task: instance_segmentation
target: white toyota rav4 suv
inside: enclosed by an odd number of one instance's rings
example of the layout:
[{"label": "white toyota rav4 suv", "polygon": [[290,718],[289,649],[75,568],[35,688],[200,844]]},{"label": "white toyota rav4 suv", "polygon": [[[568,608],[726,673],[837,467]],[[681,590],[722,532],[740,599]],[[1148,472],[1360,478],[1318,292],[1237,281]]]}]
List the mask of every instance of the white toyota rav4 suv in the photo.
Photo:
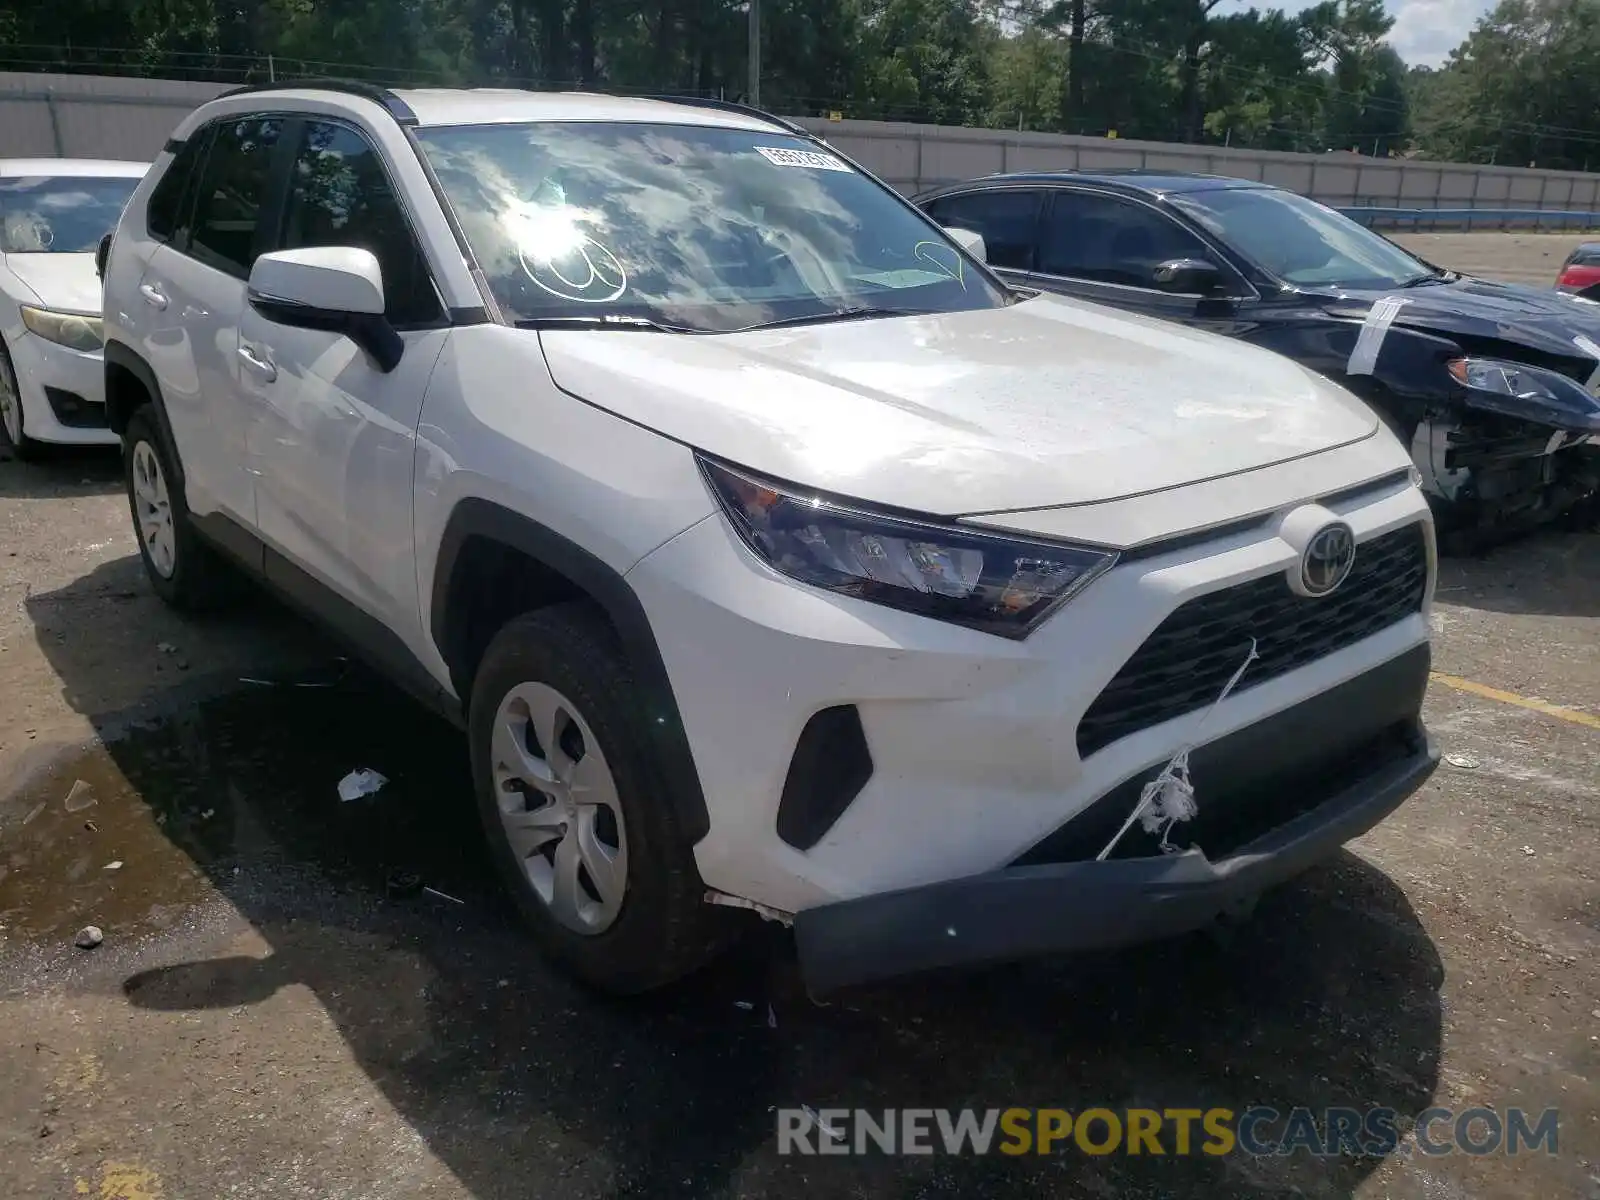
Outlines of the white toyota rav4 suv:
[{"label": "white toyota rav4 suv", "polygon": [[1291,361],[1225,339],[1071,300],[1016,292],[893,191],[798,128],[752,110],[584,95],[281,86],[228,93],[187,117],[131,200],[107,255],[105,313],[108,416],[123,438],[130,503],[152,586],[174,604],[201,605],[238,566],[314,615],[467,732],[483,822],[505,876],[542,947],[587,981],[624,992],[680,977],[723,942],[732,906],[791,923],[813,992],[909,972],[1127,943],[1206,925],[1370,828],[1427,779],[1437,759],[1419,716],[1428,675],[1434,533],[1404,450],[1362,403]]}]

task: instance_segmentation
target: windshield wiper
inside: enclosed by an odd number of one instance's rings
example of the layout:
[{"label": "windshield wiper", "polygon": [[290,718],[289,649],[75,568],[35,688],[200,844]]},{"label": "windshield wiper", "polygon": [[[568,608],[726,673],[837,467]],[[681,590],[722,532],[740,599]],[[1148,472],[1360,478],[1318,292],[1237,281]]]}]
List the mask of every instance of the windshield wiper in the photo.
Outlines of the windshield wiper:
[{"label": "windshield wiper", "polygon": [[598,316],[554,315],[516,319],[512,324],[519,329],[629,329],[676,333],[695,333],[703,331],[656,321],[645,317],[617,314],[607,314]]},{"label": "windshield wiper", "polygon": [[863,305],[837,308],[819,313],[777,319],[727,331],[739,333],[790,326],[825,323],[857,319],[928,315],[936,310]]},{"label": "windshield wiper", "polygon": [[1426,285],[1447,283],[1452,281],[1455,277],[1455,273],[1448,271],[1438,271],[1413,277],[1400,283],[1399,288],[1412,288]]},{"label": "windshield wiper", "polygon": [[627,329],[686,334],[718,334],[741,333],[787,326],[823,323],[864,318],[927,315],[937,310],[861,305],[828,310],[823,312],[779,319],[731,329],[701,328],[671,324],[640,316],[616,314],[590,316],[566,314],[521,318],[513,322],[514,327],[520,329]]}]

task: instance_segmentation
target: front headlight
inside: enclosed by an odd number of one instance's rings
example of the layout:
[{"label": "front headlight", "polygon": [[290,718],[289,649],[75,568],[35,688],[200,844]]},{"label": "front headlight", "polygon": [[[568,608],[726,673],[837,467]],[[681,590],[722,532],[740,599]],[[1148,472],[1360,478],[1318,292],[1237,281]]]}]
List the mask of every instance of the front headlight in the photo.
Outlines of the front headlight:
[{"label": "front headlight", "polygon": [[1012,639],[1024,638],[1059,606],[1113,564],[1117,554],[1101,549],[1023,540],[884,513],[874,513],[793,492],[785,486],[702,459],[699,465],[736,530],[756,555],[775,570],[810,585]]},{"label": "front headlight", "polygon": [[20,309],[23,322],[30,331],[47,340],[79,351],[92,352],[100,350],[103,344],[103,322],[100,316],[65,313],[24,305]]},{"label": "front headlight", "polygon": [[1558,399],[1576,384],[1557,372],[1513,362],[1489,359],[1459,358],[1448,361],[1447,367],[1453,378],[1466,387],[1519,398]]}]

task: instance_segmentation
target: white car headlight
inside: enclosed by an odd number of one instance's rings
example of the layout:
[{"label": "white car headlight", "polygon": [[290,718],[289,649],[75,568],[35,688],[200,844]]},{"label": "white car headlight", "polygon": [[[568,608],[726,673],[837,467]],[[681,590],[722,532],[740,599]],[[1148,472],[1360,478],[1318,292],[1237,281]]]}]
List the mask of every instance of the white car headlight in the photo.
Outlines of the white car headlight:
[{"label": "white car headlight", "polygon": [[22,320],[29,330],[44,339],[83,352],[99,351],[103,345],[103,322],[101,316],[60,312],[24,305],[20,307]]},{"label": "white car headlight", "polygon": [[1117,553],[1105,549],[1026,540],[887,513],[872,512],[796,492],[783,485],[700,458],[700,464],[712,490],[743,540],[762,561],[781,573],[809,585],[1013,639],[1024,638],[1052,612],[1114,563]]}]

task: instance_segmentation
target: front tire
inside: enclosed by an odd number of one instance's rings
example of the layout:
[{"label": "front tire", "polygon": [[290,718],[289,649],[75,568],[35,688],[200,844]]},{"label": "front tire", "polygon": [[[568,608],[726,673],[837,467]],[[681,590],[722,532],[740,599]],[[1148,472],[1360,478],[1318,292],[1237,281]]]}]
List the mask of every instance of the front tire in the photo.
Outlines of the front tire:
[{"label": "front tire", "polygon": [[21,461],[36,461],[39,457],[43,445],[26,434],[22,397],[12,360],[4,344],[0,342],[0,434],[11,447],[14,457]]},{"label": "front tire", "polygon": [[211,610],[231,596],[233,580],[228,567],[195,531],[179,476],[174,468],[175,456],[162,432],[153,410],[147,403],[130,416],[122,439],[126,489],[141,557],[152,588],[163,601],[180,610],[194,612]]},{"label": "front tire", "polygon": [[472,691],[469,714],[469,743],[480,813],[497,866],[540,948],[549,958],[590,986],[615,994],[638,994],[675,981],[705,963],[726,941],[728,915],[707,905],[689,843],[678,824],[633,698],[638,690],[611,628],[585,604],[563,604],[518,616],[499,631],[484,654]]}]

